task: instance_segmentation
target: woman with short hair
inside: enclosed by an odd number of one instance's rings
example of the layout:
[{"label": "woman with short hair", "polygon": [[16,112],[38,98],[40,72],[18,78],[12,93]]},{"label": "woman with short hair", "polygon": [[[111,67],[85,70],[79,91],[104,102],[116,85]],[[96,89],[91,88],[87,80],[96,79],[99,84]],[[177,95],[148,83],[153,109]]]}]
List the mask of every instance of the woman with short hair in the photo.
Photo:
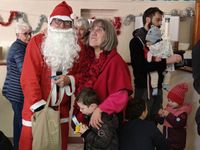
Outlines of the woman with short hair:
[{"label": "woman with short hair", "polygon": [[[115,29],[110,21],[103,19],[96,19],[93,23],[90,30],[89,41],[89,46],[94,49],[94,57],[92,62],[89,66],[89,69],[82,73],[84,75],[82,79],[80,79],[84,82],[78,81],[83,84],[79,84],[78,88],[77,93],[81,91],[85,87],[89,87],[93,88],[100,98],[101,102],[99,106],[95,110],[91,117],[90,124],[91,125],[96,128],[99,128],[103,122],[102,123],[101,116],[102,112],[105,112],[109,114],[116,113],[121,114],[121,120],[122,118],[122,112],[126,105],[128,101],[128,97],[132,92],[131,78],[129,70],[127,65],[122,58],[118,53],[116,48],[118,44],[118,41]],[[77,115],[79,114],[74,114]]]}]

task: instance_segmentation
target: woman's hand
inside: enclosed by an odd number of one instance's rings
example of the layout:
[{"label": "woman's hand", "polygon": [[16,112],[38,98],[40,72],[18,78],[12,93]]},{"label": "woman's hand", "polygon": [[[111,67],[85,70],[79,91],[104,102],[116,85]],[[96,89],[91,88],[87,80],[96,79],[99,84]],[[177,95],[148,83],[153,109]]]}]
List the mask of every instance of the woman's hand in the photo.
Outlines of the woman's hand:
[{"label": "woman's hand", "polygon": [[101,120],[101,116],[102,110],[98,107],[97,107],[92,114],[90,121],[90,125],[95,128],[99,129],[102,125],[100,125],[104,122]]},{"label": "woman's hand", "polygon": [[58,79],[54,81],[55,83],[56,84],[60,87],[63,87],[70,84],[70,80],[68,76],[66,75],[62,75],[58,76]]}]

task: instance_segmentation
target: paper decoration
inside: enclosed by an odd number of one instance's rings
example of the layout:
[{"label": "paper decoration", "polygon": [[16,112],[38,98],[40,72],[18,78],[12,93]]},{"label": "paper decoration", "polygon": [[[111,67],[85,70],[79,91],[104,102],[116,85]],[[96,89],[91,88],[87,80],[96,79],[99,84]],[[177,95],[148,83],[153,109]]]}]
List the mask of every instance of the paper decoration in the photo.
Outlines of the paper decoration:
[{"label": "paper decoration", "polygon": [[113,25],[115,28],[117,35],[120,35],[121,31],[121,17],[114,17],[114,20],[112,21]]}]

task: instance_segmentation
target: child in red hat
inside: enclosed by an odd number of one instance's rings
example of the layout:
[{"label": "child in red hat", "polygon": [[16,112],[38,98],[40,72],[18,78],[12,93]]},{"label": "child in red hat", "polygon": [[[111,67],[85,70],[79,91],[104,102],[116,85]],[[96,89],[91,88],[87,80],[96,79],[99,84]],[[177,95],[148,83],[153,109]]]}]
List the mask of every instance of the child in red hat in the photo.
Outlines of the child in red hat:
[{"label": "child in red hat", "polygon": [[170,144],[171,150],[182,150],[185,148],[186,140],[186,127],[188,115],[191,112],[192,108],[191,104],[188,104],[184,103],[185,95],[188,90],[188,86],[187,83],[181,83],[172,88],[168,93],[167,97],[168,99],[168,103],[165,109],[160,109],[158,113],[157,121],[161,124],[163,124],[163,133],[166,138]]}]

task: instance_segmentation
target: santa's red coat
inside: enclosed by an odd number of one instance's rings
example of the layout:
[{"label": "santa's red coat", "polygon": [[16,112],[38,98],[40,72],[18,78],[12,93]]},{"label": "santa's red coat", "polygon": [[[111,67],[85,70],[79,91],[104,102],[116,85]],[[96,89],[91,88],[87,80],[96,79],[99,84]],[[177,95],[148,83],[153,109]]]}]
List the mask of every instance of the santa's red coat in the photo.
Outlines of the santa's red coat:
[{"label": "santa's red coat", "polygon": [[[33,113],[30,109],[31,106],[36,103],[43,99],[43,100],[47,100],[47,98],[51,89],[51,70],[47,65],[44,60],[41,51],[41,44],[44,38],[44,34],[39,34],[32,38],[27,47],[22,71],[21,80],[21,84],[24,95],[24,105],[22,115],[23,120],[28,121],[30,121]],[[31,150],[32,144],[32,140],[31,127],[30,127],[23,125],[22,131],[20,139],[20,150]],[[64,118],[68,118],[69,114],[70,104],[70,98],[65,95],[61,103],[60,108],[61,116],[60,114],[61,119]],[[66,122],[61,124],[62,130],[62,149],[64,150],[68,149],[67,148],[68,126],[69,128],[68,122]]]}]

